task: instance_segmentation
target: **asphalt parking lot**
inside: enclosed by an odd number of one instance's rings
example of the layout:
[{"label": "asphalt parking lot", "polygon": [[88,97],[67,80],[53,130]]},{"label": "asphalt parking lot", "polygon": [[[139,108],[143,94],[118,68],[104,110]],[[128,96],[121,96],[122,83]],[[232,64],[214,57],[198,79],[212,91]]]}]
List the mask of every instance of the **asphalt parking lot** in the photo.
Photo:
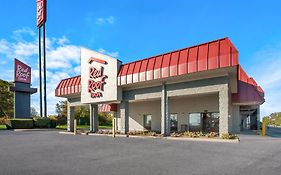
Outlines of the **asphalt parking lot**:
[{"label": "asphalt parking lot", "polygon": [[196,175],[219,175],[223,174],[228,175],[278,175],[281,171],[281,139],[268,137],[262,138],[256,135],[240,135],[241,143],[221,143],[181,141],[158,139],[124,138],[113,138],[106,136],[61,135],[56,131],[26,131],[22,132],[8,131],[0,131],[0,174],[7,175],[22,174],[20,175],[63,174],[72,175],[76,174],[113,175],[111,174],[133,175],[144,174],[159,175],[165,174],[169,175],[176,174],[181,175],[185,174]]}]

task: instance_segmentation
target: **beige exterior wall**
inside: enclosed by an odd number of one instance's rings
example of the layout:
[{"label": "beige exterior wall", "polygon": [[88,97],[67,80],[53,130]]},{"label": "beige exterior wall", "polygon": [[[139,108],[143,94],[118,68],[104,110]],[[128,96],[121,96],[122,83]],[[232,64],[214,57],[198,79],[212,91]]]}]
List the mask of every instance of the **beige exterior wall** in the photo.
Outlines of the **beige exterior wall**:
[{"label": "beige exterior wall", "polygon": [[[172,98],[169,99],[169,113],[178,113],[178,130],[180,130],[182,124],[188,124],[188,114],[195,112],[204,112],[206,109],[209,112],[219,112],[219,108],[218,93],[213,93],[215,94],[197,95],[188,97]],[[152,114],[152,124],[151,129],[154,131],[160,131],[161,127],[161,108],[160,99],[152,101],[132,102],[129,103],[129,130],[144,130],[143,125],[143,116],[146,114]]]},{"label": "beige exterior wall", "polygon": [[151,130],[156,131],[160,131],[161,123],[161,108],[160,99],[158,100],[150,101],[134,102],[130,102],[129,105],[129,130],[144,130],[143,125],[143,116],[146,114],[151,114],[152,116],[151,126]]}]

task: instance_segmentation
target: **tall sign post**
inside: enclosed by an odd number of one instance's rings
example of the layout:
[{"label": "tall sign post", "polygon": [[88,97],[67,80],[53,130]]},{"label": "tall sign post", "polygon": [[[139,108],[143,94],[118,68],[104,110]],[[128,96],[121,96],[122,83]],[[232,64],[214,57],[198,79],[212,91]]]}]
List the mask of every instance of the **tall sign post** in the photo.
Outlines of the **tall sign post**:
[{"label": "tall sign post", "polygon": [[30,118],[30,95],[37,92],[37,88],[31,88],[31,67],[25,64],[17,59],[15,59],[14,72],[14,86],[10,86],[10,91],[14,91],[14,118]]},{"label": "tall sign post", "polygon": [[46,0],[36,0],[37,8],[37,23],[38,33],[39,39],[38,37],[39,53],[39,72],[40,94],[40,114],[41,118],[43,116],[42,107],[42,73],[41,67],[42,69],[41,58],[41,53],[42,55],[41,46],[41,28],[43,25],[43,63],[44,81],[44,116],[47,117],[47,108],[46,89],[46,58],[45,39],[45,31],[46,13]]}]

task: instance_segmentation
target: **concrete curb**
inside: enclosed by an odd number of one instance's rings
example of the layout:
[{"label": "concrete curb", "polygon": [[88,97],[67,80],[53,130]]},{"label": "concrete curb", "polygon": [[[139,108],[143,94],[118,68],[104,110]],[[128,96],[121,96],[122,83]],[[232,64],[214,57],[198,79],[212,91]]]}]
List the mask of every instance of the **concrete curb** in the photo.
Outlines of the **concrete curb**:
[{"label": "concrete curb", "polygon": [[[148,139],[165,139],[169,140],[186,141],[192,141],[207,142],[224,143],[238,143],[240,142],[239,139],[229,140],[224,139],[210,138],[197,138],[179,137],[164,137],[148,136],[144,136],[130,135],[129,138],[133,138]],[[91,133],[85,134],[87,133],[79,133],[76,135],[81,135],[98,136],[103,136],[112,137],[112,134],[105,134]],[[65,132],[59,132],[59,134],[75,135],[71,132],[67,132],[63,131]],[[116,135],[116,137],[128,137],[125,135]]]},{"label": "concrete curb", "polygon": [[59,129],[47,129],[41,128],[43,129],[37,128],[39,129],[12,129],[11,131],[19,132],[32,131],[56,131]]},{"label": "concrete curb", "polygon": [[190,141],[208,142],[224,143],[238,143],[240,142],[239,139],[228,140],[226,139],[209,138],[196,138],[180,137],[166,137],[163,139],[171,140],[175,140]]}]

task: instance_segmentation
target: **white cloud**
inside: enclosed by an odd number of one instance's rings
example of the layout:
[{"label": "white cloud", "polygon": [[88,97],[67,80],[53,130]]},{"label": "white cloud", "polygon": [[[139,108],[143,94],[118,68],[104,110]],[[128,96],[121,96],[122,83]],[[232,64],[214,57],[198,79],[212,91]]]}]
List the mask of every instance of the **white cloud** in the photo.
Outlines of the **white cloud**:
[{"label": "white cloud", "polygon": [[[7,38],[0,38],[0,50],[1,62],[0,69],[3,72],[0,74],[0,78],[9,81],[13,81],[13,59],[17,58],[26,63],[32,67],[32,87],[38,88],[38,92],[32,95],[31,105],[35,107],[39,113],[39,85],[38,50],[38,39],[35,32],[27,28],[23,28],[15,31],[13,33],[12,39],[7,40]],[[61,80],[75,75],[80,74],[80,48],[79,46],[68,44],[70,43],[66,36],[63,36],[59,38],[46,38],[47,70],[47,100],[48,114],[55,114],[55,104],[60,100],[64,100],[62,98],[55,97],[55,89]],[[42,65],[43,63],[43,57],[42,59]],[[43,71],[42,73],[42,79],[43,77]]]},{"label": "white cloud", "polygon": [[[112,24],[110,25],[114,24],[115,20],[116,19],[112,16],[108,16],[110,17],[101,18],[97,18],[96,20],[96,24],[100,25],[105,24]],[[89,21],[89,18],[86,18],[86,21]]]},{"label": "white cloud", "polygon": [[280,90],[281,88],[281,71],[280,67],[281,63],[281,45],[273,45],[275,46],[270,46],[270,48],[265,48],[254,54],[253,57],[254,62],[250,69],[251,74],[256,80],[260,86],[264,89],[265,93],[265,102],[261,107],[261,117],[266,116],[274,112],[281,112],[281,108],[280,104],[281,94]]},{"label": "white cloud", "polygon": [[118,58],[119,54],[119,52],[111,52],[104,50],[106,49],[100,48],[99,47],[98,52],[99,52],[103,54],[108,55],[115,58]]}]

